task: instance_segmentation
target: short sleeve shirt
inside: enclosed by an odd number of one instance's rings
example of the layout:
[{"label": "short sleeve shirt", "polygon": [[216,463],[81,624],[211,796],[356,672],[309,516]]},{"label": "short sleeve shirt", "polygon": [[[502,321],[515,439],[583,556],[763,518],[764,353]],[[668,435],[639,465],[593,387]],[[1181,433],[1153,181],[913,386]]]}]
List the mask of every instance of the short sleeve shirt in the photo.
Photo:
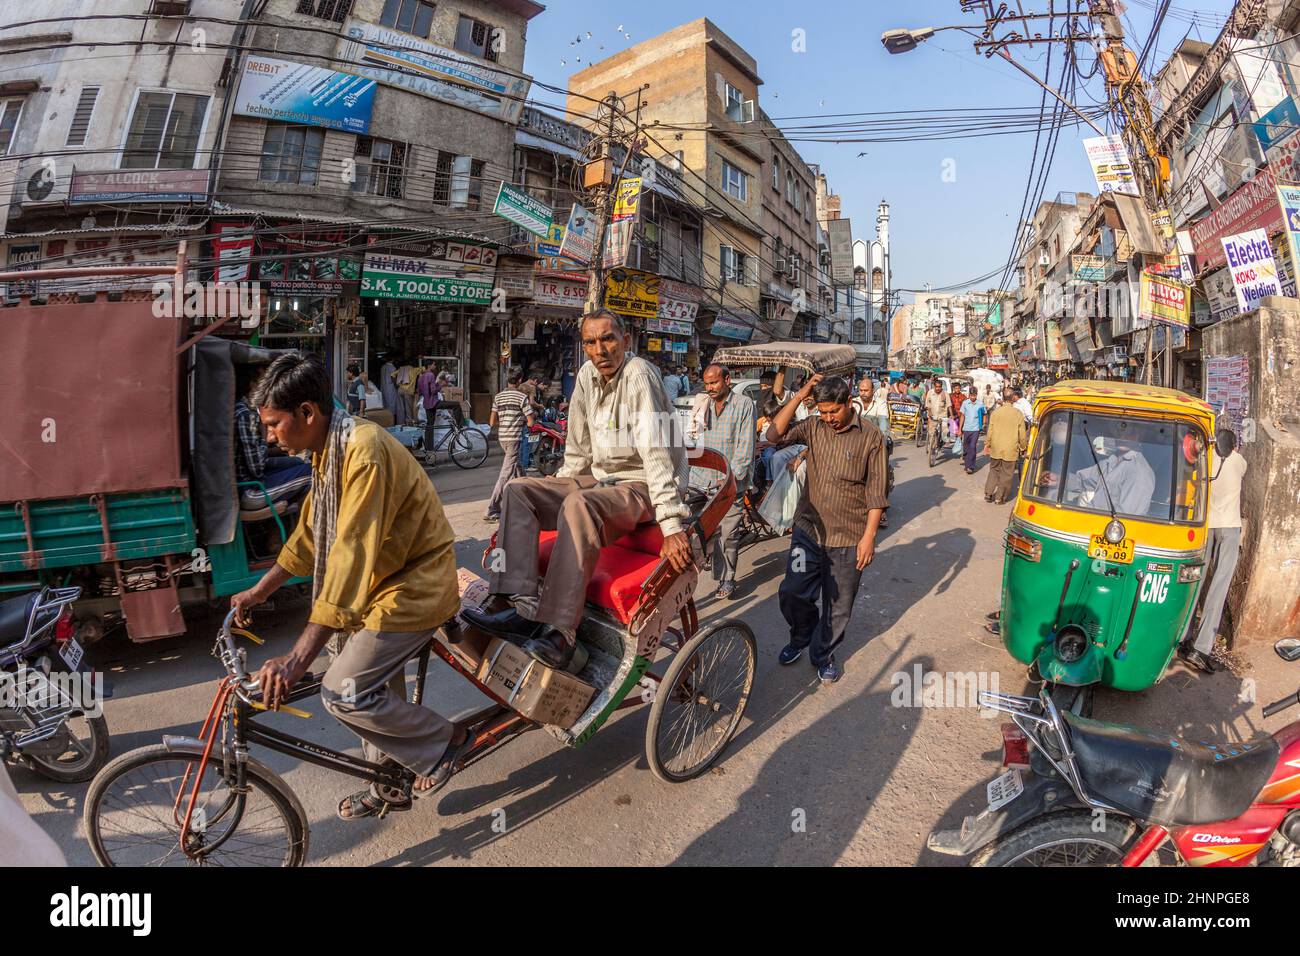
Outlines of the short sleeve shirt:
[{"label": "short sleeve shirt", "polygon": [[498,439],[502,442],[517,442],[522,439],[529,405],[527,396],[520,390],[513,388],[507,388],[497,393],[493,401],[493,409],[498,415]]}]

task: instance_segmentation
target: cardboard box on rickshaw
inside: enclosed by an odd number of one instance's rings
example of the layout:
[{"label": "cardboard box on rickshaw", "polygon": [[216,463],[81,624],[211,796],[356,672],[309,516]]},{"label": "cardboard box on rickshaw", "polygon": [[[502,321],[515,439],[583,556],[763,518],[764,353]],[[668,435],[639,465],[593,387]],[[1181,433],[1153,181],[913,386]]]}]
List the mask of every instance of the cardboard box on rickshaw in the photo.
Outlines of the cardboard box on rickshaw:
[{"label": "cardboard box on rickshaw", "polygon": [[[523,716],[541,723],[567,729],[580,717],[596,693],[596,688],[568,672],[555,670],[536,661],[516,645],[473,628],[463,627],[459,642],[447,645],[459,662],[485,685]],[[467,569],[459,567],[457,576],[462,607],[481,607],[488,597],[487,581]]]}]

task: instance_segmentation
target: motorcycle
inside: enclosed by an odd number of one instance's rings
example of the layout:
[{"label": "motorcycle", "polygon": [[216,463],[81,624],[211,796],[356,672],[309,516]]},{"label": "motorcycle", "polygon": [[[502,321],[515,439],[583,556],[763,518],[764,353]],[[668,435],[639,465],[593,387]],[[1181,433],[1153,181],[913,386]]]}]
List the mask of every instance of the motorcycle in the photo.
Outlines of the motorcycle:
[{"label": "motorcycle", "polygon": [[530,460],[536,467],[541,475],[549,477],[557,472],[564,459],[564,452],[567,433],[567,416],[562,411],[553,416],[533,424],[529,430]]},{"label": "motorcycle", "polygon": [[25,767],[62,784],[90,780],[107,761],[109,752],[109,729],[96,694],[95,672],[85,665],[83,649],[73,636],[72,604],[81,597],[81,587],[45,588],[0,602],[0,760]]},{"label": "motorcycle", "polygon": [[[1037,699],[981,691],[980,705],[1010,715],[1012,722],[1002,725],[1004,772],[987,786],[988,806],[978,815],[966,817],[959,829],[935,830],[928,838],[929,849],[942,854],[971,857],[971,866],[1186,866],[1300,866],[1300,720],[1248,742],[1199,743],[1123,725],[1092,720],[1058,708],[1046,690]],[[1300,640],[1288,637],[1275,645],[1278,655],[1289,661],[1300,659]],[[1300,703],[1299,691],[1262,709],[1265,718]]]}]

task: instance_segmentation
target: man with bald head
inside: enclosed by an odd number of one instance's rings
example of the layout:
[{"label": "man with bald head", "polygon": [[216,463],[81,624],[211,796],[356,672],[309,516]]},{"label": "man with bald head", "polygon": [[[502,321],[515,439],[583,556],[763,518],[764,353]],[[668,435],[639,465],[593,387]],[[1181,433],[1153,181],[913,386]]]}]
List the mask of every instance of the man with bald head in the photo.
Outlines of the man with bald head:
[{"label": "man with bald head", "polygon": [[[714,576],[720,582],[715,596],[726,600],[733,595],[740,545],[741,497],[749,484],[754,460],[756,435],[754,402],[733,389],[729,368],[715,363],[705,368],[702,378],[708,401],[697,417],[698,435],[697,446],[712,448],[720,452],[727,458],[736,481],[736,500],[722,521],[713,560]],[[717,482],[718,474],[706,469],[692,468],[690,484],[692,488],[704,488]]]}]

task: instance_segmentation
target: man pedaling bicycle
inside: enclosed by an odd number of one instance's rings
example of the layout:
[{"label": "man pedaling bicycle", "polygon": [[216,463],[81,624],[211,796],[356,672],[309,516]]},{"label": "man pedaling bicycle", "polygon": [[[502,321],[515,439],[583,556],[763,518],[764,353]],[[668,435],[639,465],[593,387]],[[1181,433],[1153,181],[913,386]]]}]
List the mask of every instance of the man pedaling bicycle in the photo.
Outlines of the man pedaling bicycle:
[{"label": "man pedaling bicycle", "polygon": [[933,380],[933,388],[925,394],[924,407],[928,421],[927,442],[928,448],[934,439],[935,432],[938,431],[940,443],[944,440],[946,436],[948,422],[949,400],[944,392],[942,380],[935,376]]},{"label": "man pedaling bicycle", "polygon": [[[434,791],[449,779],[473,737],[428,707],[409,702],[405,692],[405,666],[459,610],[454,537],[433,484],[406,448],[376,423],[352,417],[334,406],[329,376],[319,358],[288,353],[273,361],[250,397],[272,442],[295,454],[306,449],[313,453],[312,484],[297,525],[271,568],[254,587],[231,597],[237,623],[245,624],[251,607],[265,602],[292,576],[312,576],[312,605],[308,623],[289,654],[267,660],[256,674],[264,705],[276,710],[328,643],[332,660],[321,682],[324,708],[361,738],[367,761],[397,763],[415,773],[414,796]],[[410,801],[384,800],[373,787],[345,797],[336,810],[341,819],[357,819],[409,808]]]}]

